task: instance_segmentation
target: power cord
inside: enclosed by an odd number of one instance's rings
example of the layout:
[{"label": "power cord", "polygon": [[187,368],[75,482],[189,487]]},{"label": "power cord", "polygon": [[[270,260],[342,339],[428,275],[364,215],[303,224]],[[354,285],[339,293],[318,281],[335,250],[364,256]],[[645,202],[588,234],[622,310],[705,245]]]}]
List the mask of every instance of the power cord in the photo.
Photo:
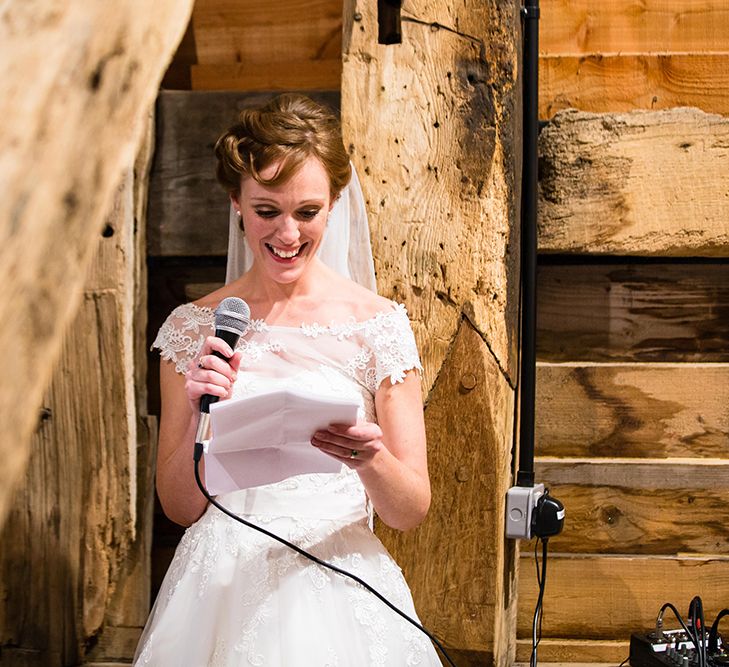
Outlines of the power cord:
[{"label": "power cord", "polygon": [[[203,445],[195,442],[194,461],[194,471],[197,484],[201,492],[210,503],[226,515],[238,522],[267,536],[286,546],[307,559],[342,576],[352,579],[371,593],[391,609],[426,635],[437,647],[452,667],[457,667],[438,639],[423,626],[394,605],[380,593],[361,578],[347,571],[317,557],[298,546],[271,532],[238,516],[219,503],[208,492],[202,481],[199,470],[199,464],[203,451]],[[546,552],[546,539],[545,541],[545,554]]]},{"label": "power cord", "polygon": [[[544,537],[539,537],[535,543],[535,552],[534,550],[537,581],[539,589],[539,593],[534,612],[532,626],[532,650],[530,658],[530,667],[537,667],[537,651],[542,635],[543,601],[546,584],[548,545],[548,538]],[[542,554],[541,573],[539,563],[538,550],[540,541],[542,545]]]}]

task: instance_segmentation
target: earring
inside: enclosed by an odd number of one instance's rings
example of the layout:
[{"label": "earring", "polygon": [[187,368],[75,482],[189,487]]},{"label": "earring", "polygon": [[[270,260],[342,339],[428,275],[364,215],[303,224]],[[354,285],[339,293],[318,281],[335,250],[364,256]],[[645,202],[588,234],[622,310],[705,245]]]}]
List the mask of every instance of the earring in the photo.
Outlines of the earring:
[{"label": "earring", "polygon": [[245,229],[242,217],[240,210],[236,210],[236,215],[238,219],[238,224],[240,229],[243,234],[245,234]]}]

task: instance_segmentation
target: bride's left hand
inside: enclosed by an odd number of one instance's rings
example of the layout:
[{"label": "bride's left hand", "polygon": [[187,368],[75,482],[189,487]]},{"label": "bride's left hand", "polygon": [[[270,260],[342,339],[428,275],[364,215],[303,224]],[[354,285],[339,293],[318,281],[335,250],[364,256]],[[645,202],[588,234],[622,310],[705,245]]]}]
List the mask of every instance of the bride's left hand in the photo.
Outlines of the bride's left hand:
[{"label": "bride's left hand", "polygon": [[315,432],[310,443],[321,451],[339,460],[350,468],[357,469],[367,465],[385,448],[382,438],[384,434],[378,424],[370,422],[364,422],[352,425],[331,424],[328,429]]}]

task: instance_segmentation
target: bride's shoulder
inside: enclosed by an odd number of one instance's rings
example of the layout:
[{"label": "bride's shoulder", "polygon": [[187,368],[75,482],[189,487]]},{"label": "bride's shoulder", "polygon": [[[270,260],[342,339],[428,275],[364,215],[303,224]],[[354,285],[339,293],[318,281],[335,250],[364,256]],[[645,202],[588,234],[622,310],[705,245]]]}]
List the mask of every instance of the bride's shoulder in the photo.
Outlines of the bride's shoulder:
[{"label": "bride's shoulder", "polygon": [[398,304],[350,280],[343,279],[339,286],[337,300],[341,305],[341,311],[349,316],[347,319],[353,319],[359,322],[368,321],[382,314],[393,312],[398,308]]}]

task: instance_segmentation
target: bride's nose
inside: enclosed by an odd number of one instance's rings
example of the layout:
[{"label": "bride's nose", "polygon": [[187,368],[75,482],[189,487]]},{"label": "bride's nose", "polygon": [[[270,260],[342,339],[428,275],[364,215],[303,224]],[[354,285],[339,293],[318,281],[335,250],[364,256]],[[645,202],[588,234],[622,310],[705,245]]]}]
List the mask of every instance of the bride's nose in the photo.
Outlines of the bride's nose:
[{"label": "bride's nose", "polygon": [[284,245],[292,245],[298,241],[300,234],[298,221],[291,215],[283,215],[276,234],[278,238]]}]

